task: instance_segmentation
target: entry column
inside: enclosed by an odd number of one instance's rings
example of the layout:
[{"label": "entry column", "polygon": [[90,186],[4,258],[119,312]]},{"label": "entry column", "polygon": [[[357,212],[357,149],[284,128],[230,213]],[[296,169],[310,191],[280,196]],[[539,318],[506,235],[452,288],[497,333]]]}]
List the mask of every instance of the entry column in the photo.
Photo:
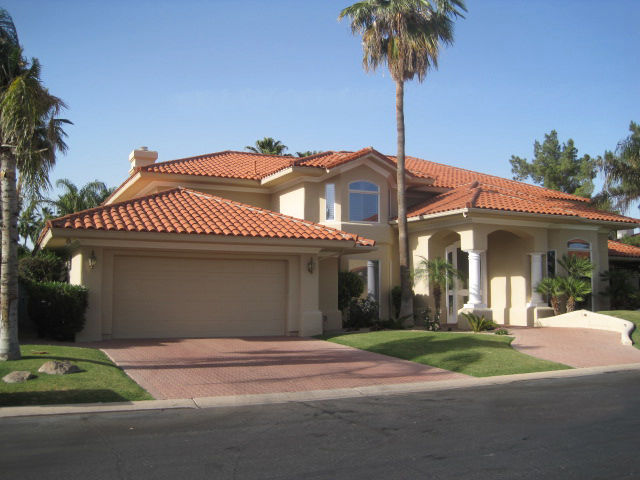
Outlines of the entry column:
[{"label": "entry column", "polygon": [[487,307],[483,302],[483,296],[482,287],[483,283],[482,278],[482,255],[484,251],[482,250],[472,249],[474,250],[467,250],[469,263],[469,300],[464,306],[465,309],[482,309]]},{"label": "entry column", "polygon": [[531,258],[531,269],[530,286],[531,290],[530,301],[527,306],[530,307],[541,306],[546,305],[540,293],[536,292],[536,288],[541,281],[543,272],[542,265],[542,259],[544,254],[540,252],[533,252],[529,254]]}]

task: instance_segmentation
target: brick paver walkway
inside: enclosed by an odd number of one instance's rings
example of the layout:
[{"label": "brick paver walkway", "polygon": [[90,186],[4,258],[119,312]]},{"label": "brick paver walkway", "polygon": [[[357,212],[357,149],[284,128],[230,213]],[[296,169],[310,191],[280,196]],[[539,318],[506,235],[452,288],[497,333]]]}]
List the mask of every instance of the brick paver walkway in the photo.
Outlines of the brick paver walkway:
[{"label": "brick paver walkway", "polygon": [[464,378],[461,374],[323,341],[292,337],[248,337],[236,338],[156,340],[114,340],[103,342],[99,345],[126,373],[158,399],[305,391]]},{"label": "brick paver walkway", "polygon": [[640,350],[632,346],[621,345],[620,334],[613,332],[600,330],[573,328],[529,328],[507,327],[510,333],[516,337],[511,346],[523,353],[533,356],[575,367],[588,367],[640,363]]}]

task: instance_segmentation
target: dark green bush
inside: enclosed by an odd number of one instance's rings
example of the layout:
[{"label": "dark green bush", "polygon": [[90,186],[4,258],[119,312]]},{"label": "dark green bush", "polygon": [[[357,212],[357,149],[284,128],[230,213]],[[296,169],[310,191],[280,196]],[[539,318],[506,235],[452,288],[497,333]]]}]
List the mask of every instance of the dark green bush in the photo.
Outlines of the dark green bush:
[{"label": "dark green bush", "polygon": [[73,340],[76,333],[83,329],[85,321],[85,314],[88,303],[88,292],[85,287],[59,282],[31,282],[22,282],[27,294],[27,306],[28,316],[35,325],[39,336],[60,340]]},{"label": "dark green bush", "polygon": [[353,272],[345,271],[340,271],[338,281],[338,309],[343,310],[349,307],[351,301],[354,297],[358,297],[364,292],[364,281],[359,275]]},{"label": "dark green bush", "polygon": [[19,276],[22,281],[51,282],[65,281],[68,273],[65,259],[59,255],[51,251],[40,251],[33,256],[29,255],[22,256],[19,260]]},{"label": "dark green bush", "polygon": [[379,307],[377,302],[369,296],[368,298],[363,298],[353,299],[349,305],[349,314],[347,319],[344,323],[345,328],[363,328],[371,326],[378,318]]}]

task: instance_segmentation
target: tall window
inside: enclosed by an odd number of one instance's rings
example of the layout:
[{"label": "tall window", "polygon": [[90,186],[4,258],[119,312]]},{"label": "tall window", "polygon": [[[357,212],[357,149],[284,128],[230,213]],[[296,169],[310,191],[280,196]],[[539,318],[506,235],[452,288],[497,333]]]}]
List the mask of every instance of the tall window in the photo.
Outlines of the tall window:
[{"label": "tall window", "polygon": [[335,184],[326,184],[325,189],[325,220],[335,220],[335,215],[334,211],[335,205]]},{"label": "tall window", "polygon": [[378,186],[372,183],[364,181],[357,181],[349,184],[349,221],[375,222],[379,222],[379,190]]}]

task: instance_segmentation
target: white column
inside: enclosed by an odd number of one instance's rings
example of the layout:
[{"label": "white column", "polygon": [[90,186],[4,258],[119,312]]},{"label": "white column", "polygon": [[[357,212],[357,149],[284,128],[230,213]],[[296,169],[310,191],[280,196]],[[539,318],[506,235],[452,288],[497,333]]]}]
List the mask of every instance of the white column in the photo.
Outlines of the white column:
[{"label": "white column", "polygon": [[544,254],[540,252],[533,252],[529,254],[531,258],[531,296],[529,304],[526,306],[531,307],[546,305],[541,295],[536,290],[537,285],[539,284],[543,277],[542,260]]},{"label": "white column", "polygon": [[376,297],[376,270],[374,261],[369,260],[367,263],[367,292],[368,296]]},{"label": "white column", "polygon": [[487,308],[483,303],[482,286],[482,267],[481,269],[482,250],[465,250],[468,254],[469,266],[469,300],[463,307],[468,309]]}]

